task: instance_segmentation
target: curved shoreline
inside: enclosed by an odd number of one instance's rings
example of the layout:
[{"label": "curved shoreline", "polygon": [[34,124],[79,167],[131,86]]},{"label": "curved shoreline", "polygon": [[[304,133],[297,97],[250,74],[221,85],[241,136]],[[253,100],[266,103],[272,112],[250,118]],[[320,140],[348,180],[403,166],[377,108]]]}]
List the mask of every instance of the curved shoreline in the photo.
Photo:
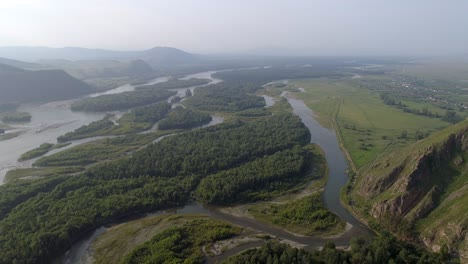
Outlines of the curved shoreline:
[{"label": "curved shoreline", "polygon": [[[147,214],[149,216],[169,213],[176,214],[203,214],[219,220],[225,221],[235,225],[255,230],[261,233],[268,234],[279,239],[302,245],[308,249],[315,249],[320,248],[326,241],[332,241],[339,247],[347,247],[351,238],[358,236],[368,238],[372,236],[372,231],[365,226],[346,209],[341,202],[341,188],[345,186],[349,180],[346,171],[348,164],[346,161],[345,155],[339,145],[340,144],[335,131],[324,127],[316,120],[311,109],[306,106],[303,101],[292,98],[288,93],[282,93],[293,109],[294,114],[298,115],[311,133],[311,143],[315,143],[323,149],[328,166],[329,171],[323,197],[325,207],[337,215],[346,222],[346,227],[343,233],[325,238],[297,235],[285,230],[282,228],[269,225],[252,218],[235,216],[228,213],[222,212],[221,208],[207,206],[203,206],[196,204],[190,204],[180,208],[174,208]],[[90,248],[93,242],[93,238],[85,243],[86,248]],[[69,263],[81,263],[82,256]],[[74,246],[64,255],[69,257]]]}]

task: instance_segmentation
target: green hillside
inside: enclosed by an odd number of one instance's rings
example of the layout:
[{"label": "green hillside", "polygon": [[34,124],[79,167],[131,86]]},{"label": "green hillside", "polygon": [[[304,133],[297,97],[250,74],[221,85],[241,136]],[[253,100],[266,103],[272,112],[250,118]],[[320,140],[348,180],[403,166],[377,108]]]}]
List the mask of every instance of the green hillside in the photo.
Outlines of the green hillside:
[{"label": "green hillside", "polygon": [[454,253],[459,253],[462,259],[468,256],[466,233],[468,225],[468,120],[465,120],[401,150],[392,152],[379,158],[361,171],[352,191],[352,204],[358,209],[368,215],[370,219],[377,219],[380,225],[387,228],[400,237],[421,242],[435,251],[439,251],[446,246]]}]

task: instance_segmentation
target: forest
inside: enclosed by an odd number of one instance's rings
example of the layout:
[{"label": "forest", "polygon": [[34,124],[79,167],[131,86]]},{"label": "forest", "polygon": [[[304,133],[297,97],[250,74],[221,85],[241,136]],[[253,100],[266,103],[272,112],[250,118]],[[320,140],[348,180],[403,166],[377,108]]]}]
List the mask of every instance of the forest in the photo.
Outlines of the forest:
[{"label": "forest", "polygon": [[43,155],[53,149],[54,145],[54,144],[47,143],[43,143],[38,147],[30,151],[26,152],[20,156],[19,161],[22,161],[38,157]]},{"label": "forest", "polygon": [[199,126],[209,123],[212,119],[210,115],[208,114],[198,112],[178,106],[178,107],[172,109],[167,118],[161,120],[158,124],[158,128],[162,130],[175,129],[188,129]]},{"label": "forest", "polygon": [[71,132],[69,132],[63,135],[58,137],[57,140],[59,142],[64,142],[74,140],[91,137],[101,135],[101,131],[104,130],[111,128],[115,124],[109,119],[113,117],[111,115],[107,115],[107,116],[100,120],[92,122],[87,125],[84,125],[78,128]]},{"label": "forest", "polygon": [[271,198],[272,191],[287,191],[300,183],[304,176],[306,171],[310,168],[314,153],[307,148],[298,146],[291,149],[287,149],[268,156],[264,156],[253,161],[231,169],[222,171],[208,176],[201,181],[197,189],[197,199],[205,203],[218,205],[243,202],[249,202]]},{"label": "forest", "polygon": [[339,263],[362,264],[401,263],[444,263],[447,256],[440,254],[431,253],[407,243],[396,240],[392,235],[379,235],[373,239],[371,243],[366,243],[365,240],[356,237],[351,239],[351,250],[347,251],[337,249],[332,242],[327,242],[321,250],[308,251],[308,250],[294,248],[286,244],[283,244],[273,240],[264,244],[261,248],[250,249],[230,258],[222,263],[225,264],[255,264],[259,263],[272,264],[276,263],[289,264],[300,264],[317,263],[332,264]]},{"label": "forest", "polygon": [[37,181],[27,182],[20,188],[17,182],[0,186],[0,205],[3,217],[0,221],[0,263],[12,263],[16,261],[23,263],[44,263],[66,250],[85,233],[121,217],[181,205],[188,202],[200,179],[207,175],[239,166],[260,157],[307,144],[310,140],[310,134],[298,117],[288,114],[262,118],[254,122],[231,121],[220,125],[174,135],[134,153],[128,157],[94,166],[88,169],[85,173],[69,177],[53,177]]},{"label": "forest", "polygon": [[165,90],[143,89],[144,90],[126,92],[115,94],[103,95],[95,97],[90,97],[82,99],[79,101],[72,104],[71,109],[74,111],[101,112],[108,111],[125,110],[134,107],[142,106],[154,103],[165,100],[171,96],[175,95],[177,93],[175,92]]},{"label": "forest", "polygon": [[216,84],[210,85],[196,90],[195,94],[184,101],[184,105],[200,110],[211,111],[234,112],[252,108],[262,107],[265,106],[265,102],[263,98],[250,94],[261,88],[261,86],[253,84],[238,83],[232,82],[231,83],[223,82]]},{"label": "forest", "polygon": [[115,117],[112,115],[107,115],[101,120],[92,122],[62,136],[58,137],[58,141],[62,142],[98,136],[109,135],[119,135],[140,132],[149,129],[157,122],[166,116],[171,109],[171,105],[164,101],[153,104],[134,108],[125,114],[114,123],[111,119]]},{"label": "forest", "polygon": [[6,112],[1,115],[1,121],[5,123],[25,123],[30,122],[32,117],[31,114],[30,114],[26,112]]},{"label": "forest", "polygon": [[240,81],[262,85],[269,82],[285,79],[310,78],[331,77],[335,78],[346,76],[339,65],[331,64],[328,65],[324,64],[317,64],[309,67],[297,66],[286,67],[282,66],[278,66],[262,68],[246,69],[218,72],[212,75],[213,77],[222,79],[227,82],[238,82]]}]

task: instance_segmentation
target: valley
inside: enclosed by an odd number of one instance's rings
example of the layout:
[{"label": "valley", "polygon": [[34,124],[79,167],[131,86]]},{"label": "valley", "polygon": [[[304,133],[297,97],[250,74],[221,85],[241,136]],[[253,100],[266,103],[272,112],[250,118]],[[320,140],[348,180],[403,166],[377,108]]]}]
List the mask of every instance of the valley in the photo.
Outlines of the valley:
[{"label": "valley", "polygon": [[[308,251],[313,259],[322,259],[327,246],[335,256],[352,257],[340,249],[349,249],[359,236],[361,244],[382,240],[382,231],[376,227],[377,235],[365,223],[375,228],[370,218],[359,216],[353,192],[363,169],[386,153],[418,140],[417,136],[395,139],[404,131],[380,115],[392,109],[369,91],[341,85],[349,80],[345,71],[335,68],[316,71],[303,66],[284,69],[272,67],[197,73],[172,82],[168,76],[135,86],[127,85],[91,97],[38,106],[64,110],[71,115],[90,115],[94,117],[67,131],[64,126],[48,125],[39,133],[50,133],[50,140],[31,135],[37,149],[23,155],[24,161],[6,167],[5,171],[17,166],[7,174],[8,183],[1,187],[3,215],[0,225],[10,228],[0,238],[9,241],[11,237],[20,235],[19,246],[42,241],[29,251],[20,253],[10,244],[4,244],[2,257],[6,262],[14,256],[21,256],[27,262],[43,261],[58,256],[57,263],[105,263],[112,255],[125,263],[141,262],[137,258],[177,258],[148,252],[147,247],[168,247],[157,241],[174,238],[174,232],[182,232],[180,242],[193,252],[181,258],[194,258],[194,262],[229,263],[249,252],[244,250],[279,242]],[[411,134],[424,127],[434,133],[450,123],[428,121],[430,117],[419,117],[396,110],[392,114],[409,119],[405,129]],[[217,225],[221,232],[200,241],[191,237],[200,224]],[[416,255],[435,260],[440,257],[396,240],[391,242]],[[366,145],[371,151],[353,145],[363,132],[367,133]],[[380,110],[363,120],[356,118],[367,112],[366,107]],[[134,242],[123,249],[119,241],[134,238]],[[65,145],[40,145],[46,142],[55,143],[57,139]],[[32,111],[32,125],[40,122]],[[379,143],[386,135],[392,144]],[[130,235],[117,230],[133,228]],[[25,225],[12,224],[30,218]],[[139,96],[142,91],[156,94]],[[335,89],[340,89],[338,93],[346,99],[338,98]],[[362,103],[371,98],[371,106]],[[364,249],[370,252],[377,250],[371,247]],[[23,153],[13,154],[16,160]],[[41,226],[35,232],[31,226]],[[13,210],[18,202],[22,206]]]}]

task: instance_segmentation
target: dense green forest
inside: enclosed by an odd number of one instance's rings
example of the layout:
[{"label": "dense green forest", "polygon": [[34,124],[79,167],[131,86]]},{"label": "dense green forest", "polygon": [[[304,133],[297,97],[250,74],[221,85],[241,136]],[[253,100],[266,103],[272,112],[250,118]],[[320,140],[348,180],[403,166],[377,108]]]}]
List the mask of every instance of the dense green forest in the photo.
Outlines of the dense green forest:
[{"label": "dense green forest", "polygon": [[189,79],[171,79],[166,82],[156,83],[157,84],[147,85],[137,86],[136,89],[167,89],[184,88],[188,87],[202,85],[207,84],[211,81],[208,79],[204,79],[193,78]]},{"label": "dense green forest", "polygon": [[71,132],[69,132],[63,135],[58,137],[57,140],[59,142],[64,142],[74,140],[91,137],[95,136],[102,135],[102,131],[110,128],[115,124],[109,119],[113,116],[109,115],[108,115],[107,116],[100,120],[92,122],[88,125],[84,125],[78,128]]},{"label": "dense green forest", "polygon": [[245,117],[255,117],[271,115],[272,113],[272,112],[265,108],[255,108],[251,109],[247,109],[236,113],[236,116]]},{"label": "dense green forest", "polygon": [[134,122],[149,123],[153,123],[157,122],[163,118],[167,115],[171,109],[171,105],[166,102],[161,102],[147,106],[139,107],[135,108],[121,117],[117,122]]},{"label": "dense green forest", "polygon": [[244,110],[250,108],[263,107],[265,106],[265,102],[263,98],[250,94],[261,88],[261,86],[253,84],[244,84],[232,82],[230,83],[223,82],[221,83],[215,84],[199,88],[197,88],[195,94],[184,101],[184,105],[186,105],[196,109],[210,111],[219,111],[232,112]]},{"label": "dense green forest", "polygon": [[167,118],[161,120],[158,124],[158,128],[162,130],[175,129],[188,129],[206,124],[210,122],[212,118],[209,114],[202,113],[198,112],[179,106],[173,109],[172,109]]},{"label": "dense green forest", "polygon": [[[271,155],[279,151],[292,148],[297,145],[306,145],[310,140],[310,134],[298,117],[288,114],[260,118],[254,122],[246,122],[234,121],[215,126],[174,135],[134,153],[129,157],[92,167],[85,173],[68,177],[53,177],[40,181],[48,184],[19,197],[17,184],[6,184],[0,187],[0,206],[3,210],[4,217],[0,220],[0,263],[46,263],[51,257],[62,253],[85,233],[120,217],[164,208],[168,208],[187,203],[200,180],[207,175],[242,165],[259,157]],[[30,189],[29,181],[22,188]]]},{"label": "dense green forest", "polygon": [[6,112],[1,115],[1,121],[5,123],[25,123],[30,122],[32,117],[29,113],[25,112]]},{"label": "dense green forest", "polygon": [[116,94],[103,95],[95,97],[91,97],[85,98],[79,101],[72,104],[71,109],[74,111],[88,111],[92,112],[111,111],[128,109],[134,107],[142,106],[154,103],[165,100],[171,96],[175,95],[177,93],[170,91],[164,90],[142,89],[144,90],[138,91],[125,92]]},{"label": "dense green forest", "polygon": [[324,246],[322,250],[306,251],[308,250],[294,248],[286,244],[283,244],[273,240],[265,244],[260,248],[250,249],[230,258],[222,263],[225,264],[255,264],[260,263],[271,264],[275,263],[288,264],[307,264],[312,263],[335,264],[343,263],[358,264],[406,263],[446,263],[444,255],[431,253],[407,243],[396,240],[392,235],[381,235],[374,238],[371,243],[367,243],[361,238],[351,238],[351,250],[347,251],[337,249],[332,242],[327,242]]},{"label": "dense green forest", "polygon": [[274,154],[275,152],[290,148],[298,144],[307,144],[311,138],[309,132],[304,126],[298,117],[288,114],[283,114],[260,119],[250,122],[235,121],[203,129],[188,132],[169,137],[138,152],[134,153],[132,159],[122,160],[106,166],[104,171],[99,167],[93,168],[89,173],[104,178],[117,178],[144,175],[156,175],[164,177],[172,177],[178,175],[204,175],[233,167],[255,159],[261,156]]},{"label": "dense green forest", "polygon": [[134,264],[173,263],[197,263],[202,264],[206,263],[202,247],[210,244],[219,240],[230,238],[240,233],[241,229],[218,221],[210,220],[193,220],[180,227],[175,227],[167,229],[153,237],[148,241],[136,248],[120,262],[123,264]]},{"label": "dense green forest", "polygon": [[309,148],[297,146],[291,149],[280,151],[272,155],[262,157],[237,167],[210,175],[203,179],[197,189],[197,197],[200,201],[211,204],[226,204],[240,202],[248,202],[267,198],[271,198],[271,192],[279,190],[286,191],[297,185],[305,175],[305,172],[310,168],[314,153]]},{"label": "dense green forest", "polygon": [[329,64],[331,65],[314,65],[310,67],[295,66],[287,67],[278,66],[265,68],[247,69],[228,71],[218,72],[212,75],[213,77],[221,79],[227,82],[239,82],[239,81],[259,84],[261,85],[272,81],[286,79],[309,78],[332,77],[336,78],[345,76],[337,65]]},{"label": "dense green forest", "polygon": [[98,136],[109,135],[119,135],[140,132],[149,129],[157,122],[166,116],[171,109],[171,105],[164,101],[157,103],[135,108],[126,113],[116,121],[116,124],[110,120],[113,116],[108,115],[102,119],[83,126],[58,138],[58,142],[62,142]]}]

